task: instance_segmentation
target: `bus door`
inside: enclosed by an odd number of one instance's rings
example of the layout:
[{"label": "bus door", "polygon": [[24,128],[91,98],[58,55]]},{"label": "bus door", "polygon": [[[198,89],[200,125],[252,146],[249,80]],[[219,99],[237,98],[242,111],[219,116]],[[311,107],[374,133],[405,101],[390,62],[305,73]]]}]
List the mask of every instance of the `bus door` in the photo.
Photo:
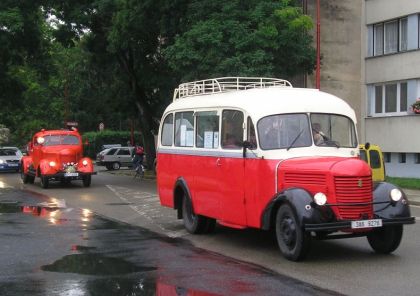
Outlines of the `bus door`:
[{"label": "bus door", "polygon": [[220,170],[218,164],[219,154],[218,150],[219,146],[219,116],[216,110],[213,111],[200,111],[194,113],[196,124],[196,131],[195,144],[197,155],[195,158],[190,160],[193,164],[194,168],[194,180],[193,193],[195,197],[194,204],[194,209],[196,213],[210,217],[220,219],[220,201],[222,198],[222,186],[219,181]]},{"label": "bus door", "polygon": [[221,135],[221,142],[222,154],[218,162],[219,172],[219,181],[222,192],[222,198],[220,204],[221,208],[222,222],[240,225],[246,225],[246,221],[244,193],[245,186],[244,181],[244,160],[242,150],[244,127],[244,115],[242,111],[234,110],[223,110],[222,114]]}]

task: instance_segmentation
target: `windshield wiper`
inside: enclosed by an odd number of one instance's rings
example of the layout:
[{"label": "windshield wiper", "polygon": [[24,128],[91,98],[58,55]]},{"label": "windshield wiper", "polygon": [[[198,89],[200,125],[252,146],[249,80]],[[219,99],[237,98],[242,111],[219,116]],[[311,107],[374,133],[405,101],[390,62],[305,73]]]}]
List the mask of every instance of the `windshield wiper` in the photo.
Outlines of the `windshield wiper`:
[{"label": "windshield wiper", "polygon": [[292,148],[294,144],[301,135],[303,133],[304,129],[301,129],[299,133],[294,139],[291,143],[286,150],[288,151],[291,147]]}]

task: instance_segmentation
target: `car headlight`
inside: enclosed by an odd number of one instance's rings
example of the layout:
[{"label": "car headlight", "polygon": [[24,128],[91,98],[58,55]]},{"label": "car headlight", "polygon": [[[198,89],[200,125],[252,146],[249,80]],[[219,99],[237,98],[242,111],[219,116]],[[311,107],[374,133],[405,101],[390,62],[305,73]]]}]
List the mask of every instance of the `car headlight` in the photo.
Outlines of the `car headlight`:
[{"label": "car headlight", "polygon": [[314,195],[314,200],[317,205],[321,206],[326,204],[327,200],[327,198],[325,194],[321,192],[319,192]]},{"label": "car headlight", "polygon": [[0,160],[0,164],[3,164],[4,162],[1,158]]},{"label": "car headlight", "polygon": [[390,191],[390,197],[392,201],[397,202],[400,200],[401,200],[403,194],[402,194],[401,190],[400,190],[396,188],[395,188]]},{"label": "car headlight", "polygon": [[82,163],[85,167],[86,166],[88,165],[88,161],[87,160],[83,160]]},{"label": "car headlight", "polygon": [[52,161],[51,162],[50,160],[49,165],[52,167],[56,166],[56,162]]}]

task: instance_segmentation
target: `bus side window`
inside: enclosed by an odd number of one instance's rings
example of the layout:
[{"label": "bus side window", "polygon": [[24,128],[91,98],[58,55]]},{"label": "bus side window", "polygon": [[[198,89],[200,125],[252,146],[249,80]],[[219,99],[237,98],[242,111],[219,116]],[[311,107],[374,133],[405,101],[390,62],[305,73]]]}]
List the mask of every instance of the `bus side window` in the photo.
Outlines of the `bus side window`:
[{"label": "bus side window", "polygon": [[184,147],[193,147],[194,127],[193,112],[179,112],[175,114],[175,146]]},{"label": "bus side window", "polygon": [[219,147],[219,116],[217,115],[217,111],[205,111],[201,112],[195,112],[196,122],[196,148],[203,148],[214,149]]},{"label": "bus side window", "polygon": [[248,117],[247,122],[247,141],[252,145],[248,148],[251,149],[256,149],[257,147],[257,143],[255,129],[254,125],[250,117]]},{"label": "bus side window", "polygon": [[163,124],[161,138],[161,144],[164,146],[172,146],[173,144],[173,114],[168,114],[165,118]]},{"label": "bus side window", "polygon": [[244,116],[241,111],[233,110],[224,110],[222,114],[222,148],[229,149],[239,149],[242,147],[243,137],[243,126]]}]

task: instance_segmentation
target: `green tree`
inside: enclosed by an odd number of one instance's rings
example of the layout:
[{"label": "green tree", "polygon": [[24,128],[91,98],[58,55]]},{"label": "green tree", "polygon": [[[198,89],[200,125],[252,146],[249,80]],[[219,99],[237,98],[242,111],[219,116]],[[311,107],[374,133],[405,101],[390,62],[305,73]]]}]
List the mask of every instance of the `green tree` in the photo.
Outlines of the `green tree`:
[{"label": "green tree", "polygon": [[190,1],[182,26],[183,32],[176,37],[174,44],[170,45],[164,50],[164,54],[172,68],[181,76],[183,81],[225,76],[264,76],[284,78],[289,79],[298,74],[309,73],[314,69],[315,51],[312,45],[312,39],[308,32],[312,27],[312,20],[307,16],[303,15],[300,7],[295,6],[293,2],[288,0],[276,1],[269,1],[251,0],[247,1],[235,0],[228,1],[216,0],[201,1]]}]

